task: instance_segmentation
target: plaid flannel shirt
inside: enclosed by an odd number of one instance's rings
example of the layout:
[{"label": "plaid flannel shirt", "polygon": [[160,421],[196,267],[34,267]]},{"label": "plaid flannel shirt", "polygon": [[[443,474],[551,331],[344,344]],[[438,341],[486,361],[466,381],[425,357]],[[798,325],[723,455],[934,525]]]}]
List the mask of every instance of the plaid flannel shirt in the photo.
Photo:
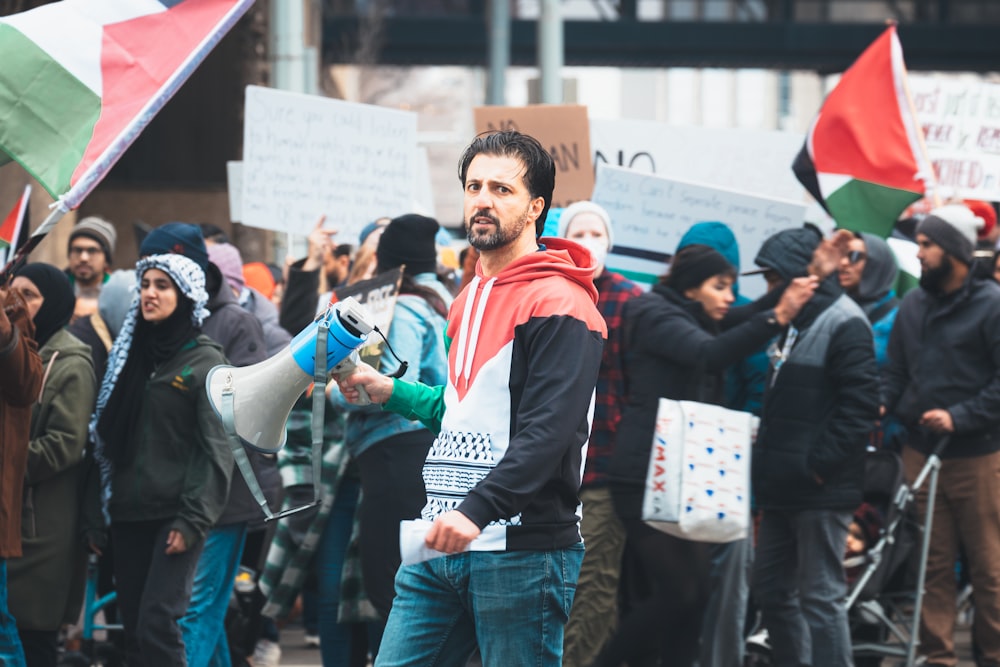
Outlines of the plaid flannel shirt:
[{"label": "plaid flannel shirt", "polygon": [[621,405],[624,400],[624,378],[621,345],[621,327],[624,304],[631,298],[644,293],[638,285],[618,274],[605,270],[594,281],[599,294],[597,307],[607,323],[608,337],[605,343],[596,388],[595,412],[583,481],[583,488],[605,485],[608,466],[614,448],[617,428],[621,415]]}]

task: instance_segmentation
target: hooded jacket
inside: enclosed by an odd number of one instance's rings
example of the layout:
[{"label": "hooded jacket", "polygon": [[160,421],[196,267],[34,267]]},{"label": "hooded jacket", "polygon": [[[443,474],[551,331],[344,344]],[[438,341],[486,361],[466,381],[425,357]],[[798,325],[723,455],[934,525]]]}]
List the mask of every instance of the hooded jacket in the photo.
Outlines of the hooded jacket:
[{"label": "hooded jacket", "polygon": [[858,288],[852,296],[865,313],[872,326],[877,362],[880,369],[888,363],[887,354],[888,341],[898,310],[898,301],[894,290],[898,275],[898,268],[894,254],[885,240],[872,234],[863,233],[862,238],[865,244],[867,258]]},{"label": "hooded jacket", "polygon": [[[879,388],[871,330],[863,311],[840,288],[835,274],[824,279],[813,297],[791,323],[796,333],[786,358],[773,364],[761,417],[760,431],[752,455],[752,479],[758,507],[789,510],[853,510],[862,500],[865,449],[879,414]],[[810,241],[810,229],[774,236],[763,245],[756,263],[774,269],[787,279],[804,274],[819,238]],[[776,352],[785,349],[791,329],[776,344]]]},{"label": "hooded jacket", "polygon": [[448,381],[442,388],[396,380],[386,408],[423,422],[438,435],[426,459],[423,474],[428,500],[421,517],[427,521],[456,508],[482,529],[477,548],[491,550],[543,550],[564,548],[580,542],[578,497],[593,408],[594,392],[607,327],[595,304],[592,257],[583,247],[563,239],[546,238],[540,251],[517,258],[491,279],[484,276],[477,264],[477,275],[452,304],[446,335],[448,351]]}]

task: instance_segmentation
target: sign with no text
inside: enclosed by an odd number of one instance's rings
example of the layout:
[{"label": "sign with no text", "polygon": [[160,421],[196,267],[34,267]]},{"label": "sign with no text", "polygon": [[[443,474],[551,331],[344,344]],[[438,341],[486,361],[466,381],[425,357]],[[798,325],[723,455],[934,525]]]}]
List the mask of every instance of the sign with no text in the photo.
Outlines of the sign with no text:
[{"label": "sign with no text", "polygon": [[535,137],[552,156],[556,167],[556,178],[552,208],[562,208],[576,201],[591,199],[594,183],[589,123],[586,107],[581,105],[532,105],[523,107],[486,106],[474,108],[474,120],[477,134],[489,131],[515,130]]}]

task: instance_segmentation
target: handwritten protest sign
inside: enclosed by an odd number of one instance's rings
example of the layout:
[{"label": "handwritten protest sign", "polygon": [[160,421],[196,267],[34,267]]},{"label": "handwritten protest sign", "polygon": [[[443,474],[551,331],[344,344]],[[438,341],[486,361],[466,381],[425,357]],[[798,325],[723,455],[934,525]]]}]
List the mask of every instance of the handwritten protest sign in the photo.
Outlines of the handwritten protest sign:
[{"label": "handwritten protest sign", "polygon": [[252,86],[248,86],[246,92],[244,136],[244,169],[242,207],[243,224],[279,231],[308,235],[321,214],[327,214],[327,225],[338,228],[342,238],[355,238],[365,224],[378,217],[398,215],[409,211],[413,203],[413,169],[416,152],[416,114],[373,106]]},{"label": "handwritten protest sign", "polygon": [[594,184],[594,176],[591,158],[589,125],[586,106],[577,105],[533,105],[524,107],[487,106],[474,108],[474,120],[477,134],[485,131],[517,130],[535,137],[549,151],[556,165],[556,180],[552,208],[562,208],[576,201],[590,199]]},{"label": "handwritten protest sign", "polygon": [[[606,263],[607,267],[649,287],[665,272],[683,234],[696,222],[720,221],[727,224],[735,234],[740,248],[740,263],[742,271],[755,268],[753,260],[762,242],[777,231],[802,225],[805,203],[765,197],[672,179],[628,169],[599,164],[593,199],[607,210],[614,222],[614,245]],[[761,276],[747,276],[740,279],[740,292],[752,298],[764,293],[766,286]]]},{"label": "handwritten protest sign", "polygon": [[946,199],[953,196],[1000,201],[1000,84],[987,83],[974,79],[925,75],[909,75],[908,80],[918,119],[924,131],[927,148],[941,187],[940,196]]},{"label": "handwritten protest sign", "polygon": [[228,198],[230,211],[230,218],[231,222],[241,222],[242,215],[243,165],[242,161],[227,161]]},{"label": "handwritten protest sign", "polygon": [[792,172],[791,164],[804,143],[804,135],[798,133],[747,129],[690,127],[673,126],[653,121],[590,119],[590,136],[595,165],[606,164],[678,179],[734,189],[759,195],[797,201],[803,199],[805,191]]}]

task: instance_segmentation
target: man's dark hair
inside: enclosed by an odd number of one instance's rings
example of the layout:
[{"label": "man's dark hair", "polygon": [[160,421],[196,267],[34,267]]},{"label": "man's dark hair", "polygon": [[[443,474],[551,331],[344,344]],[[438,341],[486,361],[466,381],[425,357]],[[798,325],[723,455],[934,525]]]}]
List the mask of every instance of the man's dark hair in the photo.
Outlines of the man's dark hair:
[{"label": "man's dark hair", "polygon": [[465,150],[459,162],[459,178],[464,188],[469,165],[478,154],[518,158],[526,168],[523,179],[532,198],[542,197],[544,202],[543,210],[535,222],[536,236],[541,236],[552,200],[555,181],[555,164],[551,157],[538,140],[531,136],[514,131],[480,133]]},{"label": "man's dark hair", "polygon": [[335,258],[345,256],[350,256],[353,251],[353,246],[350,244],[339,244],[334,248],[332,253]]}]

